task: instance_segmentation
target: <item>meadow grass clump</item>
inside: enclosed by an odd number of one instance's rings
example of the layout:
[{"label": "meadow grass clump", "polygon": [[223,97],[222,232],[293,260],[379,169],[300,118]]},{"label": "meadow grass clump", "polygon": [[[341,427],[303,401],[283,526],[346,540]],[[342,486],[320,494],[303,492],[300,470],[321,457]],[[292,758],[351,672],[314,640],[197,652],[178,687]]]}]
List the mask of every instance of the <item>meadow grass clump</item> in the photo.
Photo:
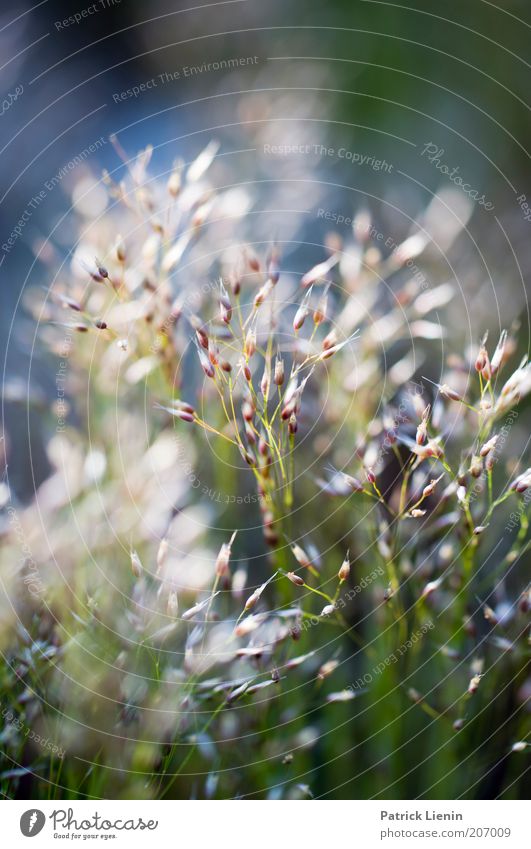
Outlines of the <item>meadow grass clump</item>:
[{"label": "meadow grass clump", "polygon": [[[111,203],[102,218],[85,225],[68,263],[57,269],[46,297],[28,299],[44,343],[63,363],[65,394],[50,404],[48,454],[52,472],[29,506],[17,505],[4,531],[3,572],[5,576],[2,701],[17,721],[4,723],[2,792],[56,798],[398,797],[515,796],[523,774],[520,757],[525,750],[526,640],[530,598],[523,567],[529,546],[527,512],[531,473],[518,450],[523,421],[519,406],[531,388],[531,367],[526,356],[518,362],[514,331],[462,351],[439,317],[455,293],[431,261],[431,286],[409,270],[430,243],[420,228],[386,255],[373,239],[367,211],[358,212],[350,238],[323,234],[322,259],[310,268],[283,269],[283,243],[239,238],[242,196],[216,191],[206,175],[218,149],[211,143],[188,168],[179,162],[164,183],[149,177],[150,148],[127,164],[127,177],[117,182],[105,175]],[[27,739],[26,726],[60,746],[61,756]],[[436,345],[444,339],[450,354],[439,362]]]}]

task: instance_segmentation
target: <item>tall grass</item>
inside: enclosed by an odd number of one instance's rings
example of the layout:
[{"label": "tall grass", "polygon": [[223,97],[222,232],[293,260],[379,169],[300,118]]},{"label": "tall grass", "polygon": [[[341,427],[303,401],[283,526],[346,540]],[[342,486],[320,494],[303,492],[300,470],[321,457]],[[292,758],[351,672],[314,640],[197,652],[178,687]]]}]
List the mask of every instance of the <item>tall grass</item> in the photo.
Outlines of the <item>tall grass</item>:
[{"label": "tall grass", "polygon": [[525,428],[518,404],[531,389],[531,365],[517,358],[514,332],[459,349],[462,337],[444,324],[443,312],[455,294],[443,266],[428,256],[426,276],[419,269],[431,244],[422,226],[386,252],[367,211],[359,210],[348,240],[323,232],[322,261],[308,270],[283,267],[283,242],[239,240],[242,197],[229,190],[216,193],[206,175],[218,149],[212,144],[187,168],[179,162],[165,184],[149,176],[150,149],[127,163],[128,178],[117,183],[105,174],[110,204],[101,218],[84,224],[67,262],[51,261],[49,291],[28,296],[39,339],[55,355],[56,395],[47,411],[51,473],[30,505],[18,505],[6,485],[2,561],[2,750],[2,793],[45,798],[295,798],[328,797],[433,798],[517,796],[523,780],[526,739],[526,632],[530,597],[523,566],[529,547],[527,510],[531,476],[520,448]]}]

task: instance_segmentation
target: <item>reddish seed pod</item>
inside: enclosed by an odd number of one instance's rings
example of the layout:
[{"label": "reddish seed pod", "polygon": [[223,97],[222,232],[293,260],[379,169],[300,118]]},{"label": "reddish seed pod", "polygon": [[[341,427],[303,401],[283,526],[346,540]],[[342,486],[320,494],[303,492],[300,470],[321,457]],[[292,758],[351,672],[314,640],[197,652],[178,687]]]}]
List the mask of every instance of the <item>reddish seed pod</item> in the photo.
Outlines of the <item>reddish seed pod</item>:
[{"label": "reddish seed pod", "polygon": [[295,403],[292,401],[282,409],[281,413],[281,417],[283,421],[289,420],[291,416],[294,412],[295,407]]},{"label": "reddish seed pod", "polygon": [[327,292],[325,292],[320,299],[318,304],[314,311],[313,316],[314,325],[318,326],[325,321],[326,317],[328,298]]},{"label": "reddish seed pod", "polygon": [[463,628],[466,634],[472,637],[476,637],[476,628],[475,624],[472,619],[465,617],[463,620]]},{"label": "reddish seed pod", "polygon": [[229,542],[222,544],[217,557],[215,567],[215,572],[218,577],[225,577],[229,572],[229,563],[231,552],[232,544],[236,535],[236,532],[234,532]]},{"label": "reddish seed pod", "polygon": [[269,363],[266,363],[263,374],[261,382],[261,391],[264,398],[265,398],[269,395],[270,383],[270,368]]},{"label": "reddish seed pod", "polygon": [[431,479],[429,484],[425,486],[423,490],[422,497],[425,498],[431,495],[434,491],[438,483],[442,479],[442,475],[435,479]]},{"label": "reddish seed pod", "polygon": [[417,445],[421,445],[425,443],[427,436],[427,421],[423,421],[417,426],[416,437],[416,441]]},{"label": "reddish seed pod", "polygon": [[489,605],[485,605],[483,609],[483,614],[486,621],[493,625],[496,625],[500,622],[494,611]]},{"label": "reddish seed pod", "polygon": [[208,350],[208,355],[211,363],[216,367],[219,363],[219,350],[216,345],[212,345]]},{"label": "reddish seed pod", "polygon": [[248,451],[247,451],[242,447],[240,445],[240,452],[242,456],[245,461],[250,467],[254,467],[256,465],[256,461],[252,454]]},{"label": "reddish seed pod", "polygon": [[206,376],[213,379],[215,375],[215,370],[208,357],[207,357],[202,349],[198,347],[198,352],[201,366]]},{"label": "reddish seed pod", "polygon": [[482,343],[478,352],[475,362],[475,368],[478,373],[483,371],[486,366],[488,362],[488,353],[484,343]]},{"label": "reddish seed pod", "polygon": [[284,363],[282,359],[277,356],[275,361],[274,376],[274,383],[278,386],[283,385],[285,373],[284,368]]},{"label": "reddish seed pod", "polygon": [[158,548],[156,560],[157,564],[157,574],[164,564],[166,560],[167,555],[169,548],[169,544],[167,538],[162,538]]},{"label": "reddish seed pod", "polygon": [[249,359],[253,356],[256,351],[256,334],[253,329],[249,329],[246,336],[244,346],[244,350],[245,356]]},{"label": "reddish seed pod", "polygon": [[97,329],[103,330],[107,329],[107,323],[104,321],[100,319],[95,319],[94,323]]},{"label": "reddish seed pod", "polygon": [[461,401],[462,397],[454,390],[447,384],[442,384],[438,387],[441,395],[446,398],[452,400],[457,401]]},{"label": "reddish seed pod", "polygon": [[209,347],[209,342],[207,333],[205,332],[203,328],[197,328],[196,331],[196,336],[200,345],[207,351]]},{"label": "reddish seed pod", "polygon": [[226,324],[230,324],[232,317],[232,307],[230,299],[226,290],[221,281],[220,284],[220,294],[219,298],[220,304],[220,313],[222,321]]},{"label": "reddish seed pod", "polygon": [[279,267],[275,262],[271,262],[269,266],[268,273],[269,278],[273,286],[277,284],[280,276],[280,272]]},{"label": "reddish seed pod", "polygon": [[261,456],[266,457],[269,455],[269,447],[263,436],[261,436],[258,443],[258,450]]},{"label": "reddish seed pod", "polygon": [[176,592],[170,592],[168,597],[167,604],[167,613],[169,617],[176,618],[178,611],[178,600]]},{"label": "reddish seed pod", "polygon": [[487,353],[485,359],[485,364],[482,370],[482,376],[486,381],[490,380],[492,376],[492,372],[490,360]]},{"label": "reddish seed pod", "polygon": [[175,299],[171,306],[170,315],[170,321],[175,324],[177,323],[180,318],[182,314],[182,303],[180,299]]},{"label": "reddish seed pod", "polygon": [[289,419],[288,424],[288,431],[290,435],[294,435],[297,433],[298,427],[297,419],[294,413],[293,412]]},{"label": "reddish seed pod", "polygon": [[291,572],[288,572],[287,575],[288,579],[294,584],[298,586],[303,586],[304,584],[304,580],[299,576],[295,573]]},{"label": "reddish seed pod", "polygon": [[123,264],[126,259],[126,250],[125,245],[121,237],[122,236],[118,236],[115,246],[116,257],[118,261]]},{"label": "reddish seed pod", "polygon": [[220,362],[220,366],[223,371],[229,373],[232,371],[232,367],[230,363],[226,360],[221,360]]},{"label": "reddish seed pod", "polygon": [[373,470],[369,468],[369,469],[366,470],[366,476],[368,481],[372,486],[376,481],[376,477]]},{"label": "reddish seed pod", "polygon": [[303,326],[306,318],[308,314],[308,310],[307,306],[304,301],[299,307],[297,311],[293,320],[293,328],[295,332],[298,332]]},{"label": "reddish seed pod", "polygon": [[197,340],[203,349],[207,350],[209,343],[208,334],[206,328],[199,317],[193,314],[190,319],[190,323],[194,330],[195,331]]},{"label": "reddish seed pod", "polygon": [[293,543],[291,547],[292,552],[295,558],[299,564],[305,568],[311,568],[312,564],[310,559],[304,550],[297,544]]},{"label": "reddish seed pod", "polygon": [[531,477],[523,477],[517,481],[514,487],[517,493],[521,494],[525,492],[531,485]]}]

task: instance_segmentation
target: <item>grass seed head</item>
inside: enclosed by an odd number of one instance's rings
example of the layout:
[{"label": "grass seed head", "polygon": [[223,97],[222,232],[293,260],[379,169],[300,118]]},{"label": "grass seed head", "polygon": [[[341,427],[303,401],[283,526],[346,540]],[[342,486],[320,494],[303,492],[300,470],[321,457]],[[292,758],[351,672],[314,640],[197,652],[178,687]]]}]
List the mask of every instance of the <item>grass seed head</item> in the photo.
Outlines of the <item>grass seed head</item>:
[{"label": "grass seed head", "polygon": [[156,557],[157,568],[159,572],[166,560],[167,555],[169,546],[167,538],[163,538],[160,542],[157,553],[157,559]]},{"label": "grass seed head", "polygon": [[289,580],[294,584],[297,586],[303,586],[304,584],[304,580],[294,572],[287,572],[286,575]]},{"label": "grass seed head", "polygon": [[215,565],[215,573],[218,578],[225,577],[229,572],[229,560],[230,560],[232,544],[236,535],[236,531],[235,531],[228,543],[223,543],[220,548]]},{"label": "grass seed head", "polygon": [[507,348],[508,335],[506,330],[503,330],[494,353],[491,359],[491,374],[493,377],[497,373],[504,361],[506,348]]},{"label": "grass seed head", "polygon": [[481,674],[475,674],[470,680],[467,691],[469,695],[475,694],[479,686],[481,679]]},{"label": "grass seed head", "polygon": [[319,326],[325,321],[327,316],[328,296],[328,287],[321,297],[313,313],[313,321],[315,326]]},{"label": "grass seed head", "polygon": [[285,375],[284,364],[283,360],[277,355],[275,362],[274,373],[274,382],[277,386],[281,386],[283,384]]},{"label": "grass seed head", "polygon": [[297,543],[293,543],[291,546],[292,553],[299,564],[304,568],[310,569],[312,567],[312,563],[309,557],[305,551]]},{"label": "grass seed head", "polygon": [[176,618],[178,613],[178,600],[176,591],[171,591],[168,596],[167,609],[167,615],[173,618]]},{"label": "grass seed head", "polygon": [[489,360],[488,353],[486,347],[486,343],[488,334],[485,334],[480,346],[475,362],[475,368],[478,373],[482,373],[488,364]]},{"label": "grass seed head", "polygon": [[319,680],[324,680],[330,676],[335,670],[339,666],[339,661],[336,659],[332,659],[322,664],[318,671],[317,676]]},{"label": "grass seed head", "polygon": [[445,383],[438,385],[439,392],[442,397],[459,402],[463,400],[461,395],[456,391],[449,386],[449,385]]},{"label": "grass seed head", "polygon": [[334,348],[338,343],[338,338],[335,329],[332,329],[323,340],[322,345],[323,351],[325,351]]},{"label": "grass seed head", "polygon": [[481,446],[479,454],[482,458],[486,457],[494,448],[499,438],[499,435],[495,435],[486,442]]},{"label": "grass seed head", "polygon": [[343,582],[349,578],[351,568],[349,558],[349,554],[348,551],[342,563],[338,572],[338,576],[339,580]]}]

